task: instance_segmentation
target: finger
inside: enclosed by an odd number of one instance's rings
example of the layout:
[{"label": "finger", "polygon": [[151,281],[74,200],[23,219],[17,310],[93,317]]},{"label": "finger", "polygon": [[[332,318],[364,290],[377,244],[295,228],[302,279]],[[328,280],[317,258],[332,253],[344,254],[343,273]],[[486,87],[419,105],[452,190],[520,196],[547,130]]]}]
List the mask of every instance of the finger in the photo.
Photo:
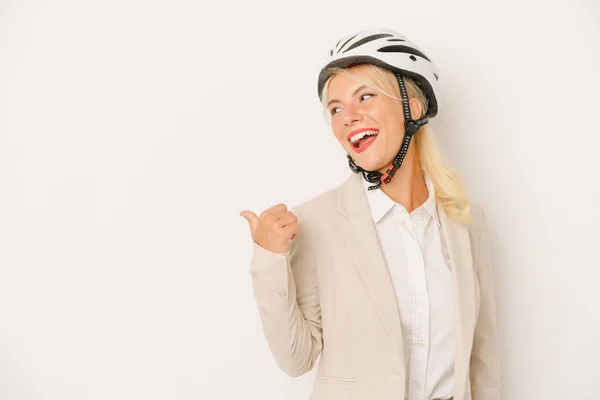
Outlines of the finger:
[{"label": "finger", "polygon": [[289,240],[296,236],[299,232],[300,226],[298,222],[293,222],[282,228],[280,228],[280,233],[284,236]]},{"label": "finger", "polygon": [[295,215],[290,211],[280,211],[272,213],[269,216],[273,218],[273,220],[278,220],[285,217],[289,215]]},{"label": "finger", "polygon": [[287,211],[287,206],[283,203],[279,203],[268,209],[263,212],[263,214],[271,214],[283,211]]},{"label": "finger", "polygon": [[296,218],[295,215],[288,211],[280,211],[275,213],[270,214],[265,218],[265,222],[268,226],[277,227],[281,227],[287,223],[288,223],[291,218]]},{"label": "finger", "polygon": [[278,215],[279,214],[267,214],[266,216],[262,215],[261,216],[266,226],[271,227],[277,226],[277,222],[279,218]]},{"label": "finger", "polygon": [[252,232],[254,232],[255,228],[258,223],[258,219],[259,220],[257,216],[254,212],[245,210],[239,214],[243,217],[248,221],[251,231]]},{"label": "finger", "polygon": [[286,214],[281,214],[278,218],[276,222],[276,224],[280,227],[284,227],[294,222],[298,221],[297,217],[293,214],[289,212],[284,213]]}]

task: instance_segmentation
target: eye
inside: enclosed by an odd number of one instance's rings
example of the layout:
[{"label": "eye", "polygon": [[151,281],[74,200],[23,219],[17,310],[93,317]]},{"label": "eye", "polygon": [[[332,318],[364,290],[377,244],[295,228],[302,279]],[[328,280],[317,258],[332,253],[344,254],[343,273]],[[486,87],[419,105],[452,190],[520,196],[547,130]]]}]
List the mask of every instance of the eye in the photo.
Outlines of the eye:
[{"label": "eye", "polygon": [[335,107],[331,109],[330,112],[331,115],[335,115],[338,112],[340,112],[335,110],[339,110],[339,107]]},{"label": "eye", "polygon": [[360,96],[361,101],[364,100],[366,100],[372,97],[374,97],[377,95],[370,93],[364,93],[364,94]]}]

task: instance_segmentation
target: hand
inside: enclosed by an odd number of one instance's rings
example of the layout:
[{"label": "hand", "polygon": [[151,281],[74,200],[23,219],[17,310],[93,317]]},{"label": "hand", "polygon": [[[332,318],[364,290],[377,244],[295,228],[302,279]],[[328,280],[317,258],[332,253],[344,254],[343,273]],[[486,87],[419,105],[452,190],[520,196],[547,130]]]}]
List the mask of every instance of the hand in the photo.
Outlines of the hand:
[{"label": "hand", "polygon": [[290,250],[291,240],[296,236],[299,231],[299,224],[296,216],[288,210],[286,204],[278,204],[261,213],[259,217],[252,211],[243,211],[239,214],[246,219],[250,225],[251,235],[255,243],[256,243],[265,249],[274,253],[284,253]]}]

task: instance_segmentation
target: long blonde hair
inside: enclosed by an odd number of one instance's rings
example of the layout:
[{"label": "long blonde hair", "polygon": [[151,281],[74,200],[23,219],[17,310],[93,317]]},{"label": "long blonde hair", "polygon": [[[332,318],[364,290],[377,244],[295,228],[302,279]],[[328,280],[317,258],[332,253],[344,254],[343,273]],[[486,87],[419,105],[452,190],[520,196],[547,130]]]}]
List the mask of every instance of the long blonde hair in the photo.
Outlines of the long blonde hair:
[{"label": "long blonde hair", "polygon": [[[449,217],[460,223],[471,223],[469,202],[465,188],[458,173],[444,163],[430,128],[426,125],[421,127],[414,137],[416,148],[417,159],[424,174],[429,177],[435,189],[436,199],[444,208]],[[343,74],[363,84],[369,85],[386,95],[401,101],[400,93],[397,83],[397,78],[393,72],[370,64],[362,64],[361,67],[366,69],[371,79],[361,79],[351,72],[352,68],[333,68],[329,70],[329,78],[324,87],[322,101],[324,115],[327,121],[331,124],[331,116],[326,106],[327,102],[326,95],[331,78],[338,74]],[[423,116],[427,113],[428,103],[427,97],[414,80],[404,75],[405,84],[409,98],[415,98],[420,102]],[[393,88],[394,92],[390,94],[384,87]]]}]

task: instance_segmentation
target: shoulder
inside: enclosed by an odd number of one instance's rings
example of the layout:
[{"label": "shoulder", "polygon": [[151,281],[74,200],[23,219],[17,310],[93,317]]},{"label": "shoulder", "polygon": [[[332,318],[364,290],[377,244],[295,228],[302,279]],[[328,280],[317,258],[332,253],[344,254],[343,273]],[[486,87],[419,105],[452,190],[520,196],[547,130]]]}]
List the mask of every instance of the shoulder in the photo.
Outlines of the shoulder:
[{"label": "shoulder", "polygon": [[333,188],[318,194],[311,198],[291,208],[291,212],[297,215],[298,218],[304,220],[313,221],[317,220],[324,215],[327,215],[336,209],[338,194],[338,188]]},{"label": "shoulder", "polygon": [[320,221],[323,222],[328,221],[338,215],[338,209],[341,191],[348,190],[348,187],[355,186],[357,179],[355,175],[351,175],[346,180],[335,187],[320,193],[298,204],[290,209],[299,219],[315,223]]},{"label": "shoulder", "polygon": [[335,217],[338,199],[338,186],[320,193],[290,208],[289,211],[296,216],[301,227],[297,236],[291,243],[291,255],[303,254],[303,250],[313,247],[315,236],[320,237],[323,231],[327,231],[331,221]]}]

